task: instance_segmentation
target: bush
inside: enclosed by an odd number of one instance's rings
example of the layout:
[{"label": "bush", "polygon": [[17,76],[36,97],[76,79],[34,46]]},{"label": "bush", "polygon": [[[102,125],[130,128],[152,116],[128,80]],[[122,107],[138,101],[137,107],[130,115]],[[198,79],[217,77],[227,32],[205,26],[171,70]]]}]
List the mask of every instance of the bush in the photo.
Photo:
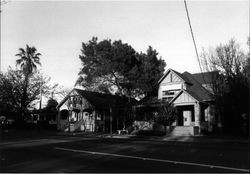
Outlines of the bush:
[{"label": "bush", "polygon": [[139,131],[135,132],[136,135],[141,136],[162,136],[166,135],[166,132],[162,131],[152,130],[137,130]]}]

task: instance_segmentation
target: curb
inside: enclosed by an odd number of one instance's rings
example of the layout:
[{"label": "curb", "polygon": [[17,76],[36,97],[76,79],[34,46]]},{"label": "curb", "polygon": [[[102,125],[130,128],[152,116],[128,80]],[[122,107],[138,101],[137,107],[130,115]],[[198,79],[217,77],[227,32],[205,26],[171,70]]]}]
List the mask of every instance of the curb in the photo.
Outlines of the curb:
[{"label": "curb", "polygon": [[[58,135],[78,136],[87,137],[103,138],[112,139],[120,139],[125,140],[123,139],[132,140],[148,141],[167,142],[171,142],[190,143],[199,143],[203,144],[212,143],[230,143],[245,144],[249,144],[250,142],[250,140],[241,140],[225,139],[221,139],[215,138],[217,139],[209,138],[201,140],[194,139],[197,137],[195,136],[193,140],[184,139],[187,138],[192,138],[192,135],[191,137],[189,136],[171,137],[166,137],[162,138],[154,137],[136,136],[132,135],[116,135],[105,134],[95,135],[80,133],[60,133]],[[178,139],[179,137],[181,139]],[[177,139],[175,139],[176,137]]]}]

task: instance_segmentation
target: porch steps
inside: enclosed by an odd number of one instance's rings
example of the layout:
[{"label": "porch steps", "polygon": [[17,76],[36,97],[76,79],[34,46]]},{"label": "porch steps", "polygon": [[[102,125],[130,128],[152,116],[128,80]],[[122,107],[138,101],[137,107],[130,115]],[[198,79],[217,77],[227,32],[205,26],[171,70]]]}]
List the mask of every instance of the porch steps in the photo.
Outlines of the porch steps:
[{"label": "porch steps", "polygon": [[191,136],[199,134],[199,127],[195,126],[174,126],[170,128],[172,129],[171,130],[170,135],[173,136]]},{"label": "porch steps", "polygon": [[[70,132],[80,131],[81,129],[81,125],[84,125],[84,121],[82,120],[78,121],[74,123],[71,123],[70,126]],[[67,123],[63,126],[62,130],[64,130],[64,132],[68,132],[69,127],[69,123]]]}]

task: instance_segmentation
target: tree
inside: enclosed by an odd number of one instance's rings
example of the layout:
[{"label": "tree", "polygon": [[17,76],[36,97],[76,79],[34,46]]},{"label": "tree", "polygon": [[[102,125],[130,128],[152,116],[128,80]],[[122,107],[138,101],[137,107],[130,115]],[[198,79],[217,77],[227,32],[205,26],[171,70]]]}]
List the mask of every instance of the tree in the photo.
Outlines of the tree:
[{"label": "tree", "polygon": [[215,97],[215,107],[218,117],[217,122],[220,118],[224,127],[227,132],[239,132],[240,128],[242,124],[242,115],[246,114],[249,115],[249,79],[247,76],[247,56],[240,49],[239,45],[234,41],[236,40],[231,39],[228,44],[217,46],[216,49],[209,52],[204,51],[202,55],[204,68],[207,70],[215,70],[219,72],[219,76],[214,82],[213,88],[213,92]]},{"label": "tree", "polygon": [[155,91],[157,92],[157,88],[156,90],[154,89],[159,87],[158,86],[157,84],[159,79],[162,77],[166,63],[162,60],[158,58],[158,54],[156,50],[154,50],[150,45],[149,47],[146,54],[142,53],[141,52],[138,56],[140,61],[139,72],[140,72],[137,81],[138,88],[142,90],[142,92],[146,94],[146,96]]},{"label": "tree", "polygon": [[52,92],[53,93],[53,97],[54,95],[56,99],[57,98],[59,101],[64,99],[66,96],[67,98],[67,96],[72,90],[72,89],[64,87],[60,85],[59,87],[59,85],[57,86],[56,86]]},{"label": "tree", "polygon": [[163,101],[160,101],[160,103],[157,107],[157,113],[155,117],[155,120],[156,122],[165,126],[171,126],[173,122],[175,122],[177,118],[177,109],[172,105],[170,105],[170,104]]},{"label": "tree", "polygon": [[[1,0],[0,3],[0,7],[8,3],[9,2],[5,0]],[[2,11],[2,9],[0,9],[0,14]]]},{"label": "tree", "polygon": [[16,60],[16,64],[20,66],[26,78],[31,75],[34,71],[35,70],[37,69],[37,65],[41,65],[40,60],[41,53],[37,53],[37,49],[33,46],[31,47],[28,45],[26,45],[26,49],[20,48],[19,49],[19,53],[15,55],[19,57],[20,58]]},{"label": "tree", "polygon": [[19,48],[19,53],[15,55],[19,57],[16,61],[17,66],[20,66],[20,68],[24,76],[24,83],[22,86],[22,90],[23,92],[21,100],[21,112],[24,116],[26,108],[28,102],[29,104],[28,97],[28,93],[29,81],[32,76],[32,75],[37,68],[37,65],[41,65],[40,60],[41,53],[37,53],[37,49],[35,47],[31,47],[27,45],[25,49],[21,48]]},{"label": "tree", "polygon": [[[2,73],[0,74],[1,78],[0,79],[0,104],[1,112],[7,112],[11,111],[12,112],[21,113],[22,116],[24,116],[23,114],[27,113],[27,112],[29,108],[34,108],[37,103],[39,99],[40,93],[40,89],[41,89],[44,96],[48,96],[53,88],[54,86],[49,85],[50,78],[45,76],[41,77],[41,75],[38,71],[33,73],[33,74],[30,78],[30,83],[28,83],[27,89],[27,93],[24,93],[23,90],[24,89],[26,85],[25,78],[22,71],[20,70],[13,70],[10,67],[6,73]],[[22,99],[25,98],[25,100]],[[23,96],[26,95],[25,97]]]},{"label": "tree", "polygon": [[104,40],[99,42],[95,36],[87,43],[82,43],[82,54],[79,56],[82,62],[83,67],[79,73],[79,80],[75,83],[84,87],[89,90],[95,91],[99,91],[107,93],[115,93],[118,95],[123,95],[135,98],[139,96],[147,93],[151,87],[155,85],[157,81],[156,78],[162,76],[164,70],[165,64],[164,60],[157,58],[157,52],[150,47],[149,48],[146,54],[142,53],[138,53],[129,45],[119,40],[119,41]]},{"label": "tree", "polygon": [[55,99],[51,98],[49,98],[48,102],[47,100],[47,104],[45,108],[45,109],[51,111],[56,111],[56,107],[58,104],[58,103]]},{"label": "tree", "polygon": [[51,96],[47,102],[47,103],[46,107],[43,109],[43,113],[44,113],[46,118],[48,119],[46,120],[54,120],[55,122],[57,113],[56,105],[57,107],[58,103],[55,99],[54,100]]}]

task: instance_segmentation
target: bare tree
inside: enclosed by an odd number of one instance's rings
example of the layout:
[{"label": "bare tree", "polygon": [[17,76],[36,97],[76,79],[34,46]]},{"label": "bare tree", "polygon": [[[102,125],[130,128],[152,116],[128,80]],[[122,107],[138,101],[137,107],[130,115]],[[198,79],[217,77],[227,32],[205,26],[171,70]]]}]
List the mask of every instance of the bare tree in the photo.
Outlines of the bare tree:
[{"label": "bare tree", "polygon": [[[9,2],[10,1],[2,0],[0,1],[0,5],[1,7]],[[1,8],[0,11],[1,12],[2,12]]]},{"label": "bare tree", "polygon": [[249,58],[240,48],[239,44],[237,44],[235,40],[231,39],[228,43],[223,45],[221,44],[214,49],[209,50],[208,52],[204,51],[201,55],[202,59],[203,67],[206,71],[217,71],[218,75],[215,79],[213,83],[213,91],[215,99],[215,107],[217,115],[217,121],[221,120],[224,127],[226,131],[236,132],[240,130],[242,120],[241,116],[245,114],[249,115],[249,79],[247,76],[247,63]]}]

